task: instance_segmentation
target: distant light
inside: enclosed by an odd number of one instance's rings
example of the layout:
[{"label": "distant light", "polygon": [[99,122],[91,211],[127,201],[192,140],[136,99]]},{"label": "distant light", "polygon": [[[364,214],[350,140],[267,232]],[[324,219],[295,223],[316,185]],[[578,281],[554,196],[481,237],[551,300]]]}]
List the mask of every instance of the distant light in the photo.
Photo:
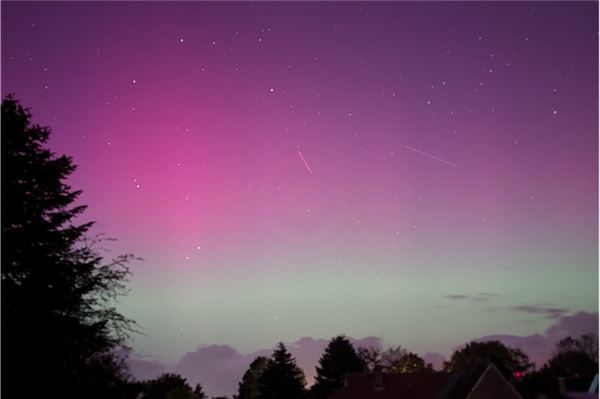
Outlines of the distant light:
[{"label": "distant light", "polygon": [[521,371],[518,371],[514,372],[514,375],[515,379],[518,379],[522,378],[523,374]]}]

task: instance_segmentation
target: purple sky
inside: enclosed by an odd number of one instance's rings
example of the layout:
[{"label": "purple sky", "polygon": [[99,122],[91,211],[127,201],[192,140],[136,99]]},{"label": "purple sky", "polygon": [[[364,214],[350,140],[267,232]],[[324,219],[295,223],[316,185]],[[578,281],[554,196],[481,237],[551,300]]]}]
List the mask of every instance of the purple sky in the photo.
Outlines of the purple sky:
[{"label": "purple sky", "polygon": [[134,340],[135,351],[173,360],[203,344],[227,344],[247,353],[305,336],[325,338],[344,332],[354,337],[379,336],[386,344],[401,344],[415,351],[444,353],[469,338],[495,334],[527,335],[542,332],[562,317],[579,312],[598,312],[598,131],[598,4],[594,2],[351,3],[49,2],[2,2],[2,94],[13,92],[33,113],[36,121],[53,129],[51,148],[74,156],[79,168],[70,182],[84,191],[81,201],[89,206],[86,217],[97,221],[96,230],[118,239],[112,253],[132,252],[146,260],[132,265],[131,293],[121,301],[120,310],[138,322],[146,334]]}]

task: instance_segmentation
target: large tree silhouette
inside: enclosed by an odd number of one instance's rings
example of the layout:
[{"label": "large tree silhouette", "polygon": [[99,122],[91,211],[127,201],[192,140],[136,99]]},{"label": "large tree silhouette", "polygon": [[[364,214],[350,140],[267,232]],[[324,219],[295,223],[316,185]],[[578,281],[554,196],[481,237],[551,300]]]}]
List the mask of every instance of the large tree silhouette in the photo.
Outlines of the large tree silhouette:
[{"label": "large tree silhouette", "polygon": [[315,368],[317,372],[315,384],[311,387],[311,396],[316,399],[323,399],[328,398],[334,392],[343,387],[346,375],[353,372],[361,372],[363,368],[362,362],[351,342],[344,336],[337,336],[330,341],[319,361],[319,365]]},{"label": "large tree silhouette", "polygon": [[86,206],[76,204],[80,191],[73,190],[65,181],[76,168],[70,157],[56,155],[47,148],[50,129],[33,124],[30,113],[11,95],[2,100],[1,158],[2,168],[2,269],[1,273],[2,319],[2,393],[7,396],[56,398],[67,399],[73,398],[120,397],[126,376],[122,357],[125,341],[132,324],[115,309],[114,298],[123,292],[129,256],[121,256],[107,264],[85,238],[92,224],[78,221]]},{"label": "large tree silhouette", "polygon": [[279,343],[277,347],[273,353],[268,366],[259,379],[259,383],[260,399],[302,399],[306,397],[305,384],[305,378],[303,372],[296,364],[295,360],[287,350],[283,343]]}]

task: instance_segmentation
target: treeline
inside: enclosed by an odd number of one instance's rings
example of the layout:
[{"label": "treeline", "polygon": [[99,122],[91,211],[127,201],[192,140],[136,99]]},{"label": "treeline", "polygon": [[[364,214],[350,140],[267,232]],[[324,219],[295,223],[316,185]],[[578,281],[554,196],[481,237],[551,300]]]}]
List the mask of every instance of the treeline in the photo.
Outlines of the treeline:
[{"label": "treeline", "polygon": [[[237,394],[232,399],[325,399],[344,386],[345,377],[350,373],[371,372],[378,366],[386,373],[424,373],[435,372],[434,368],[419,356],[399,346],[392,346],[385,350],[373,347],[354,347],[346,337],[342,335],[331,340],[320,358],[314,384],[307,388],[304,374],[283,343],[278,344],[270,358],[258,357],[252,362],[240,381]],[[518,349],[508,347],[498,341],[471,342],[454,352],[449,360],[444,363],[443,371],[449,372],[478,367],[493,363],[509,382],[527,399],[537,398],[542,394],[549,398],[560,398],[559,378],[569,377],[588,385],[598,369],[597,353],[598,349],[597,339],[589,334],[576,339],[569,337],[557,343],[553,357],[537,371],[527,355]],[[139,398],[150,399],[207,399],[199,383],[193,389],[184,378],[173,374],[164,374],[156,379],[137,384]]]}]

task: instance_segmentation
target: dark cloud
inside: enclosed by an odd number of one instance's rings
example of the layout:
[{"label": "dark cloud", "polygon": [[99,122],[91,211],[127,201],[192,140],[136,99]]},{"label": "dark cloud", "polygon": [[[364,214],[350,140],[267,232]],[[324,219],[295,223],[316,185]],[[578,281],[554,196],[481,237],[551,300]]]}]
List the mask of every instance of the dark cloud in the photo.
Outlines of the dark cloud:
[{"label": "dark cloud", "polygon": [[453,300],[461,300],[469,298],[469,296],[468,295],[456,294],[448,294],[450,295],[446,295],[445,298]]},{"label": "dark cloud", "polygon": [[[549,319],[558,319],[567,315],[571,311],[567,308],[554,307],[546,304],[536,304],[532,305],[522,305],[505,307],[491,306],[486,307],[487,310],[508,310],[518,312],[541,315]],[[500,296],[500,294],[489,292],[479,292],[475,294],[449,294],[444,297],[454,301],[463,301],[468,300],[473,302],[476,304],[483,304],[488,302],[495,298]]]},{"label": "dark cloud", "polygon": [[510,308],[515,311],[542,315],[549,319],[558,319],[565,316],[569,313],[569,309],[565,308],[550,307],[543,304],[537,305],[526,305],[514,306]]},{"label": "dark cloud", "polygon": [[499,294],[488,292],[481,292],[474,294],[449,294],[445,296],[446,299],[455,300],[470,300],[477,303],[486,302],[496,297],[500,295]]}]

